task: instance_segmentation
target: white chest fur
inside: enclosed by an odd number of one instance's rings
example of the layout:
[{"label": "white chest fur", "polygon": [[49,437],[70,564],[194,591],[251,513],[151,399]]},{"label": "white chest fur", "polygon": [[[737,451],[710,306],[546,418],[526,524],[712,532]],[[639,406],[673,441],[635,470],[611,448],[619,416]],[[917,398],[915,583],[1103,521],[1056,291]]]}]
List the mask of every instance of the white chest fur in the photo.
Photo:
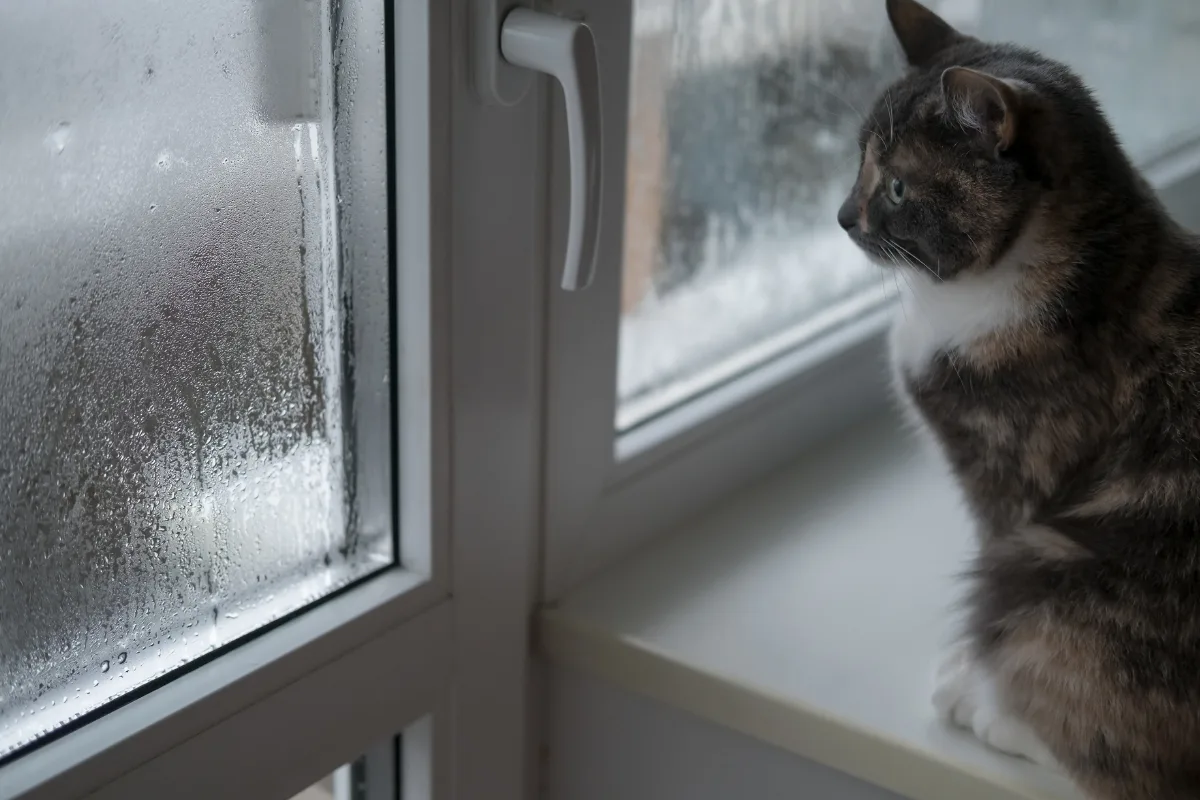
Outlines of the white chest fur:
[{"label": "white chest fur", "polygon": [[1028,313],[1028,307],[1017,289],[1022,270],[1014,266],[999,265],[981,274],[962,276],[943,283],[920,273],[906,275],[908,287],[901,294],[902,308],[898,310],[890,341],[893,368],[899,376],[918,376],[924,372],[938,353],[960,350],[987,335],[1015,324]]}]

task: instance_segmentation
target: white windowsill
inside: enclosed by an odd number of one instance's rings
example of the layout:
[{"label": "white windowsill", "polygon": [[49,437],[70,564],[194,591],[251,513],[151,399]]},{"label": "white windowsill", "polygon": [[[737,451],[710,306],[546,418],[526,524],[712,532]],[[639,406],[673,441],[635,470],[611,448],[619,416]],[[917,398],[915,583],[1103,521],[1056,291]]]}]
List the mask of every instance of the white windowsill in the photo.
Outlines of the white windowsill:
[{"label": "white windowsill", "polygon": [[875,420],[686,526],[678,534],[586,585],[541,617],[542,650],[551,659],[658,699],[916,800],[949,798],[1062,800],[1080,797],[1063,777],[1026,762],[991,753],[966,734],[944,728],[935,718],[930,701],[933,671],[944,645],[954,637],[959,587],[954,576],[965,566],[972,537],[969,519],[939,459],[891,419]]}]

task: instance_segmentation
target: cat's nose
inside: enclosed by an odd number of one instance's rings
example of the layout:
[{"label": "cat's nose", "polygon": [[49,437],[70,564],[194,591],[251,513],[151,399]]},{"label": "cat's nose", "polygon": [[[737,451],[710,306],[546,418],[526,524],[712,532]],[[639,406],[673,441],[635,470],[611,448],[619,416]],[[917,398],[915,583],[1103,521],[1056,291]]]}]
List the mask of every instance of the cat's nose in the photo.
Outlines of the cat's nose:
[{"label": "cat's nose", "polygon": [[860,211],[860,209],[854,192],[845,200],[839,209],[837,215],[837,220],[839,224],[844,230],[849,231],[857,225]]}]

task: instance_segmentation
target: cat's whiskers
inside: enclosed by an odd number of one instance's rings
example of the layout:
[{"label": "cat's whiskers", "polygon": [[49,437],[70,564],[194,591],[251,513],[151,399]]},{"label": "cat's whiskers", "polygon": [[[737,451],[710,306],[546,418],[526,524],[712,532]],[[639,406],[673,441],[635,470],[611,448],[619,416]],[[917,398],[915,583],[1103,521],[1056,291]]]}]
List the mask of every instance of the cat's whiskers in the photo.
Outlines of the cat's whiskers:
[{"label": "cat's whiskers", "polygon": [[857,118],[861,119],[866,118],[866,114],[862,112],[860,108],[855,105],[847,98],[843,95],[818,82],[812,82],[805,85],[809,88],[815,88],[837,99],[846,105],[849,110],[853,111]]},{"label": "cat's whiskers", "polygon": [[[912,285],[908,275],[901,271],[898,273],[901,280],[903,280],[908,290],[908,296],[914,299],[918,305],[922,306],[922,310],[927,311],[922,301]],[[903,303],[903,298],[901,302]]]},{"label": "cat's whiskers", "polygon": [[876,271],[879,273],[881,291],[886,293],[886,278],[883,274],[884,270],[880,269]]},{"label": "cat's whiskers", "polygon": [[941,280],[940,271],[935,270],[914,254],[893,240],[884,239],[888,244],[897,249],[905,255],[905,261],[911,266],[915,268],[917,264],[923,267],[936,279]]},{"label": "cat's whiskers", "polygon": [[916,266],[907,256],[900,252],[900,251],[894,243],[890,243],[891,251],[895,253],[896,259],[893,261],[899,266],[901,262],[908,267],[915,270]]},{"label": "cat's whiskers", "polygon": [[889,116],[889,135],[887,144],[890,145],[894,142],[895,138],[894,129],[894,118],[893,107],[890,99],[890,95],[885,93],[884,98],[885,104],[887,108]]},{"label": "cat's whiskers", "polygon": [[[847,98],[843,92],[839,92],[828,87],[819,82],[813,82],[808,85],[818,87],[827,92],[835,96],[853,110],[860,120],[866,117],[859,107],[854,104]],[[854,85],[854,80],[846,70],[842,68],[837,68],[841,78],[840,85],[845,87]]]},{"label": "cat's whiskers", "polygon": [[[897,274],[900,273],[899,267],[899,263],[892,251],[885,242],[883,245],[885,253],[895,268],[891,271],[896,291],[899,304],[906,321],[908,320],[907,309],[904,300],[904,294],[899,285]],[[881,277],[885,291],[886,289],[886,281]]]},{"label": "cat's whiskers", "polygon": [[899,304],[906,321],[908,321],[907,308],[904,302],[904,293],[899,286],[899,280],[897,277],[898,270],[893,270],[892,275]]},{"label": "cat's whiskers", "polygon": [[984,253],[970,234],[970,233],[964,230],[963,232],[975,251],[975,259],[978,263],[983,257]]},{"label": "cat's whiskers", "polygon": [[899,248],[894,241],[883,239],[883,246],[888,248],[893,254],[892,263],[899,267],[902,263],[912,269],[917,269],[917,265],[913,263],[904,253],[901,253]]},{"label": "cat's whiskers", "polygon": [[958,366],[955,362],[954,352],[946,353],[946,359],[958,377],[960,384],[969,395],[973,392],[965,380]]}]

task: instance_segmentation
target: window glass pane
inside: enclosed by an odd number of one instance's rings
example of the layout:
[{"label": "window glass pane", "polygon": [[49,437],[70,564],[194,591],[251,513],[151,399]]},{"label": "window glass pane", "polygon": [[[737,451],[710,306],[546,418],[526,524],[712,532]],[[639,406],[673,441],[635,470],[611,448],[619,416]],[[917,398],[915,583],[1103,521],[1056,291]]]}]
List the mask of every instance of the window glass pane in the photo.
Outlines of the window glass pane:
[{"label": "window glass pane", "polygon": [[[836,225],[835,211],[852,183],[857,163],[856,133],[864,113],[881,88],[899,75],[903,65],[882,5],[877,0],[635,0],[617,428],[626,429],[886,301],[895,278],[871,267]],[[1076,67],[1096,90],[1131,153],[1140,159],[1200,126],[1200,106],[1188,81],[1170,77],[1192,75],[1200,65],[1200,7],[1191,0],[936,0],[928,4],[964,31],[1035,46]]]},{"label": "window glass pane", "polygon": [[411,725],[402,735],[379,742],[358,759],[337,769],[333,773],[291,798],[291,800],[419,800],[430,797],[430,778],[432,766],[429,749],[432,728],[430,719],[426,718]]},{"label": "window glass pane", "polygon": [[347,783],[348,773],[351,768],[348,764],[325,778],[293,796],[290,800],[342,800],[338,791],[340,784]]},{"label": "window glass pane", "polygon": [[390,525],[387,396],[387,209],[383,2],[256,0],[153,4],[132,0],[45,0],[0,4],[0,439],[0,758],[116,697],[395,560]]},{"label": "window glass pane", "polygon": [[293,796],[290,800],[396,800],[402,797],[399,740],[393,740],[375,747],[366,755],[339,768],[325,778]]}]

